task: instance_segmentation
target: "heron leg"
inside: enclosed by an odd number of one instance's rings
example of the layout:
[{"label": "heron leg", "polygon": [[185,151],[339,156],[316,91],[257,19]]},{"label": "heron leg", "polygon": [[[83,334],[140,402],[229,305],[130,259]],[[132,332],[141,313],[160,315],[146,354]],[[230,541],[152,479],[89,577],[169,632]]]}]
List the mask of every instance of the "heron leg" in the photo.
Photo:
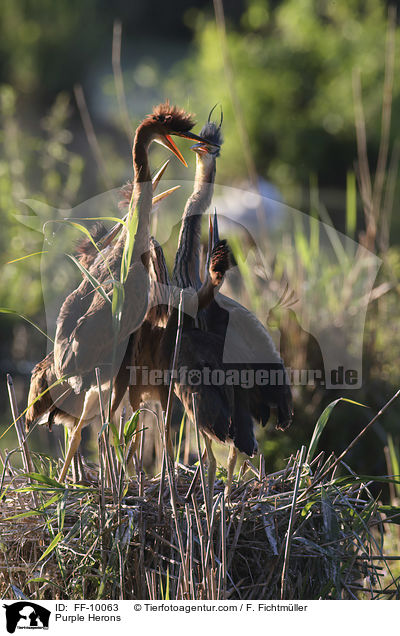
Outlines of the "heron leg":
[{"label": "heron leg", "polygon": [[76,483],[83,482],[87,481],[87,477],[82,455],[80,450],[78,446],[78,449],[73,457],[72,464],[72,468],[73,482]]},{"label": "heron leg", "polygon": [[73,458],[79,447],[81,439],[81,431],[83,427],[86,417],[86,410],[89,399],[89,394],[86,394],[83,408],[81,416],[76,426],[73,431],[70,442],[66,458],[61,472],[59,477],[59,481],[62,482],[65,480],[69,467]]},{"label": "heron leg", "polygon": [[233,444],[230,448],[228,459],[227,468],[227,481],[225,489],[225,497],[228,503],[230,502],[231,490],[234,471],[236,465],[237,457],[237,450]]},{"label": "heron leg", "polygon": [[59,477],[59,481],[62,482],[65,480],[69,467],[79,447],[81,439],[81,430],[83,423],[80,419],[77,425],[73,432],[71,437],[67,454],[62,470]]},{"label": "heron leg", "polygon": [[211,441],[208,436],[204,434],[203,436],[207,452],[208,462],[208,495],[210,511],[212,507],[213,502],[214,490],[216,471],[216,460],[212,450],[212,445]]}]

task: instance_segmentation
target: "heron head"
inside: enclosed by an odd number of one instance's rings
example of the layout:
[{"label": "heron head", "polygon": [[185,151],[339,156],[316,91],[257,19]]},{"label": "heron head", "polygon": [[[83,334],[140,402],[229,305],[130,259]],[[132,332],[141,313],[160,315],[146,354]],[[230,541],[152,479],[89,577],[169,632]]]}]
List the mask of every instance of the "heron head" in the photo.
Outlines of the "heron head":
[{"label": "heron head", "polygon": [[213,121],[211,119],[212,114],[217,105],[215,105],[209,114],[207,123],[203,127],[200,134],[204,141],[197,143],[190,148],[201,158],[207,161],[206,157],[215,158],[219,156],[220,152],[220,148],[223,142],[223,139],[221,130],[223,119],[223,113],[221,108],[220,122],[218,125]]},{"label": "heron head", "polygon": [[151,127],[153,139],[173,152],[182,163],[187,166],[186,162],[173,140],[171,136],[178,136],[199,142],[206,142],[202,137],[190,132],[194,125],[194,121],[192,115],[183,110],[175,106],[171,106],[168,101],[153,108],[153,113],[146,118],[143,123],[147,127]]}]

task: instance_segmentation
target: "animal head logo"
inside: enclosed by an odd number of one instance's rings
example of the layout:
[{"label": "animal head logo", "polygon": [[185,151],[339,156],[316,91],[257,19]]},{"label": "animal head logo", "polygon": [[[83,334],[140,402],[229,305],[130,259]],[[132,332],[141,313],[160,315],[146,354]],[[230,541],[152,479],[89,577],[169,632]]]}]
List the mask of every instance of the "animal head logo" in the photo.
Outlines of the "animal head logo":
[{"label": "animal head logo", "polygon": [[48,629],[50,616],[51,612],[47,609],[38,604],[28,601],[20,601],[9,604],[4,604],[6,616],[6,628],[8,633],[13,634],[15,633],[16,629]]}]

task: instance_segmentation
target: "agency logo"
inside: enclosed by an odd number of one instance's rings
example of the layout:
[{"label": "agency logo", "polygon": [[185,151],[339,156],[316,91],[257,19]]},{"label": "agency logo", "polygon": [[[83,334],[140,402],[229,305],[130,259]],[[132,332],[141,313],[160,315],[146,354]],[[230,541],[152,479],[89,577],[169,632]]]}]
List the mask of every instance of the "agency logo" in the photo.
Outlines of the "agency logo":
[{"label": "agency logo", "polygon": [[9,604],[4,604],[6,616],[6,628],[8,633],[13,634],[16,629],[48,629],[49,621],[51,612],[45,608],[35,603],[28,601],[20,601]]}]

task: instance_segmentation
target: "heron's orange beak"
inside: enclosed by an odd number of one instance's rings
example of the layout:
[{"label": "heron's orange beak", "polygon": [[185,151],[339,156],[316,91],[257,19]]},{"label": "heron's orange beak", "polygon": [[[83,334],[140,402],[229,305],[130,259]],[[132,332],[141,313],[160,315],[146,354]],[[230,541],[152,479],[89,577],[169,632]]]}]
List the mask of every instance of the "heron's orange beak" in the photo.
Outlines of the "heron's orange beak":
[{"label": "heron's orange beak", "polygon": [[219,148],[220,148],[220,144],[215,143],[208,140],[200,136],[190,132],[173,132],[172,134],[188,139],[206,144]]},{"label": "heron's orange beak", "polygon": [[156,142],[170,150],[181,162],[186,167],[188,165],[185,160],[181,153],[172,139],[170,135],[167,134],[155,140]]},{"label": "heron's orange beak", "polygon": [[170,161],[171,160],[167,159],[158,171],[152,177],[152,184],[153,192],[154,192],[158,185],[165,171],[169,164]]},{"label": "heron's orange beak", "polygon": [[180,185],[176,185],[157,195],[153,196],[152,200],[152,204],[153,206],[167,197],[181,187]]},{"label": "heron's orange beak", "polygon": [[204,142],[198,142],[189,148],[200,155],[203,154],[207,154],[209,151],[210,144],[208,144]]},{"label": "heron's orange beak", "polygon": [[[184,158],[169,134],[166,134],[154,140],[174,153],[177,158],[187,167],[187,164]],[[221,145],[211,142],[210,142],[200,136],[190,132],[175,132],[175,131],[170,134],[199,142],[201,144],[205,144],[209,146],[213,146],[219,148]]]}]

